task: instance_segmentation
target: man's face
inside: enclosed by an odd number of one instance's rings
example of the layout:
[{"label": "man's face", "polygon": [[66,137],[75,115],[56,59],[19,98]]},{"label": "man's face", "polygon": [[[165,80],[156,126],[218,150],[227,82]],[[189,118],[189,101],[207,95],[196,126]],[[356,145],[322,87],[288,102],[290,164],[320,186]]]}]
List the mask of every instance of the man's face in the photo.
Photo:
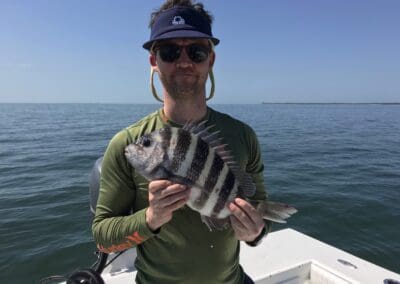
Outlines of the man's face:
[{"label": "man's face", "polygon": [[[207,79],[208,73],[214,63],[215,55],[212,50],[204,61],[196,63],[189,56],[186,49],[182,48],[180,54],[179,58],[171,62],[166,61],[161,58],[159,49],[157,51],[157,43],[155,47],[156,53],[150,55],[150,64],[158,71],[160,79],[165,89],[172,98],[179,99],[191,98],[189,97],[198,94],[205,95],[205,86]],[[194,44],[203,46],[211,50],[208,40],[204,39],[171,39],[171,40],[159,42],[159,46],[172,44],[184,47],[189,46]]]}]

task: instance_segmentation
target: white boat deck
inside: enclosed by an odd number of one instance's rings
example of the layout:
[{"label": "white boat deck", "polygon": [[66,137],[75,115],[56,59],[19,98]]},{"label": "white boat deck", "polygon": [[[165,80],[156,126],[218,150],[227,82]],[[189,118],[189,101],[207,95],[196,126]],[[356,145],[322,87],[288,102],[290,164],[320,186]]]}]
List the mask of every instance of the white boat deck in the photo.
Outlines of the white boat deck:
[{"label": "white boat deck", "polygon": [[[400,283],[400,275],[390,271],[331,246],[291,229],[286,229],[270,233],[258,247],[250,247],[245,244],[241,245],[240,262],[247,274],[249,274],[257,284],[270,284],[274,283],[285,284],[340,284],[344,283],[377,284],[391,284]],[[104,271],[102,276],[107,284],[132,283],[136,272],[133,266],[133,260],[135,256],[135,250],[131,249],[119,257],[108,267]]]}]

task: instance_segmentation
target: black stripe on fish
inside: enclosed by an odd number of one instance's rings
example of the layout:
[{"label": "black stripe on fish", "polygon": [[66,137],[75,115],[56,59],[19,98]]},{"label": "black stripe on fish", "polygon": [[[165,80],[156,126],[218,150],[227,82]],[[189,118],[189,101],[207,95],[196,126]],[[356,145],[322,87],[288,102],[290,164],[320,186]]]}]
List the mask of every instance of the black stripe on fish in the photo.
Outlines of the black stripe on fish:
[{"label": "black stripe on fish", "polygon": [[235,176],[231,170],[229,170],[226,176],[223,184],[219,192],[219,195],[216,203],[213,209],[213,215],[218,215],[219,213],[225,206],[229,196],[233,189],[235,182]]},{"label": "black stripe on fish", "polygon": [[169,146],[172,133],[171,134],[171,129],[170,127],[161,128],[159,132],[162,140],[161,145],[164,153],[164,160],[168,160],[169,159],[168,154],[168,148]]},{"label": "black stripe on fish", "polygon": [[175,148],[173,154],[171,165],[171,172],[178,172],[179,168],[180,168],[181,164],[185,159],[186,154],[190,146],[191,140],[191,134],[187,131],[180,129],[179,129],[177,133],[177,143]]},{"label": "black stripe on fish", "polygon": [[220,174],[224,166],[224,162],[223,161],[218,155],[214,155],[214,157],[212,165],[209,172],[204,186],[204,190],[202,192],[200,197],[196,200],[195,204],[196,208],[201,208],[204,206],[208,199],[210,194],[214,188],[218,180]]},{"label": "black stripe on fish", "polygon": [[198,179],[205,165],[207,158],[209,154],[209,146],[205,142],[200,139],[198,139],[198,140],[193,160],[192,161],[191,165],[187,173],[186,177],[194,182],[196,182]]}]

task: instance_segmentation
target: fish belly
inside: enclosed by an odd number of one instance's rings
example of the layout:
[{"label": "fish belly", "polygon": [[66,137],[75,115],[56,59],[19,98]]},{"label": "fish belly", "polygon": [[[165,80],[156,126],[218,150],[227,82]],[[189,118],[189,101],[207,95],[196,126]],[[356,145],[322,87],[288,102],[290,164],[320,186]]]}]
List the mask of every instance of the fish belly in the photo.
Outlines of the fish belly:
[{"label": "fish belly", "polygon": [[202,191],[203,193],[204,189],[194,186],[190,188],[192,189],[191,190],[187,204],[189,207],[198,212],[202,215],[207,216],[212,216],[213,214],[213,210],[217,202],[217,198],[213,198],[211,197],[207,198],[206,202],[199,206],[199,198],[204,197],[203,195],[202,197]]},{"label": "fish belly", "polygon": [[218,200],[217,201],[217,196],[212,194],[207,200],[202,207],[197,205],[199,204],[198,199],[201,197],[203,189],[195,186],[190,188],[192,189],[191,190],[187,204],[190,208],[198,212],[202,215],[210,217],[212,216],[221,219],[228,217],[231,213],[228,208],[224,207],[218,214],[216,217],[213,211]]}]

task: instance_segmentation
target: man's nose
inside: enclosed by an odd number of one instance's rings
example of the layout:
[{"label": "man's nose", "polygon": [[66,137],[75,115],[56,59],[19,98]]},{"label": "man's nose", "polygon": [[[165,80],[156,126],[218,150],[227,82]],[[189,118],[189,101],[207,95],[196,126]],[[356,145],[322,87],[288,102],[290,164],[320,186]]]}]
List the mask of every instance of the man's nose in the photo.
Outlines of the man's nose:
[{"label": "man's nose", "polygon": [[185,48],[182,48],[181,53],[179,58],[178,58],[176,63],[182,66],[185,66],[193,64],[192,60],[189,57],[187,53]]}]

